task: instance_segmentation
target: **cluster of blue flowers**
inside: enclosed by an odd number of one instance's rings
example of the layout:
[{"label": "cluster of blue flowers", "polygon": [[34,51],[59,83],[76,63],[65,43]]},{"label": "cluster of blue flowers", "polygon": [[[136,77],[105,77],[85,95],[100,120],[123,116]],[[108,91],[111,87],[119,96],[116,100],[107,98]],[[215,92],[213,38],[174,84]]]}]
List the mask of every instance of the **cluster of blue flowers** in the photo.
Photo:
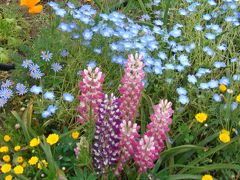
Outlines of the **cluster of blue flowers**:
[{"label": "cluster of blue flowers", "polygon": [[[14,95],[13,90],[12,88],[13,84],[11,81],[7,79],[4,83],[3,81],[0,88],[0,107],[4,107],[10,98]],[[43,75],[43,74],[40,69],[40,66],[32,61],[32,60],[27,59],[23,61],[21,66],[26,69],[28,69],[30,73],[30,77],[34,79],[40,79]],[[46,118],[51,116],[55,114],[56,110],[58,109],[56,105],[50,104],[47,109],[42,112],[42,118]],[[28,94],[28,89],[24,84],[18,83],[17,83],[15,87],[16,94],[22,96],[20,95],[25,95],[27,92]],[[40,58],[46,62],[48,62],[53,58],[53,54],[49,51],[44,51],[41,54]],[[29,90],[29,92],[30,92],[36,95],[43,93],[43,91],[42,87],[37,85],[33,85]],[[54,93],[55,92],[47,91],[42,96],[44,99],[53,101],[56,97]],[[63,93],[63,100],[67,102],[73,102],[74,98],[75,97],[71,94],[67,92]],[[56,73],[62,69],[62,65],[56,62],[51,65],[51,69]],[[68,50],[64,50],[60,53],[63,58],[68,56],[69,54]],[[91,61],[92,67],[94,62],[92,62]]]},{"label": "cluster of blue flowers", "polygon": [[[73,39],[81,39],[83,45],[92,48],[93,52],[101,54],[101,48],[92,46],[91,42],[94,37],[99,35],[108,39],[110,51],[109,54],[112,62],[123,65],[126,60],[124,57],[135,50],[144,56],[145,72],[161,75],[166,71],[179,72],[186,71],[191,72],[189,67],[193,65],[193,60],[189,58],[194,51],[198,46],[202,46],[202,50],[206,57],[210,59],[218,55],[227,51],[227,44],[216,39],[224,32],[225,26],[230,26],[235,27],[240,25],[239,19],[240,15],[236,0],[225,0],[220,4],[212,0],[205,2],[197,2],[194,0],[185,0],[189,5],[185,8],[179,8],[179,15],[183,18],[188,18],[197,14],[199,9],[212,9],[211,13],[203,13],[201,19],[192,27],[197,36],[203,37],[200,42],[192,42],[184,45],[184,39],[186,39],[184,32],[184,25],[180,23],[174,24],[172,28],[168,30],[163,26],[163,16],[164,12],[158,11],[154,11],[154,18],[145,13],[140,20],[153,22],[153,27],[138,24],[125,15],[118,12],[112,12],[109,14],[100,13],[98,22],[93,21],[97,11],[89,5],[84,5],[79,8],[75,7],[72,3],[68,2],[66,10],[62,8],[55,2],[48,3],[59,17],[63,18],[68,12],[74,20],[70,23],[65,20],[59,24],[59,30],[70,33]],[[213,64],[213,69],[200,67],[196,72],[189,73],[186,77],[190,85],[194,85],[200,90],[209,90],[217,87],[221,84],[229,86],[231,81],[239,81],[240,74],[234,74],[233,77],[226,77],[224,76],[219,79],[209,79],[209,82],[201,82],[203,76],[206,81],[206,75],[211,73],[214,69],[222,69],[231,66],[231,63],[239,62],[237,58],[231,57],[228,64],[221,60],[216,60]],[[186,105],[190,101],[187,95],[187,91],[178,91],[180,104]],[[161,0],[152,0],[149,5],[152,6],[160,6]],[[223,19],[220,24],[216,23],[218,18]],[[170,82],[171,78],[166,78],[166,82]],[[162,44],[158,43],[161,38]],[[209,46],[204,46],[206,44]],[[214,99],[216,99],[216,94]]]},{"label": "cluster of blue flowers", "polygon": [[[0,107],[3,107],[11,98],[12,96],[13,98],[14,93],[12,89],[13,83],[9,80],[7,79],[4,83],[4,80],[1,84],[0,91]],[[22,95],[26,94],[28,90],[26,86],[24,84],[18,83],[17,83],[15,87],[16,92],[18,95]]]}]

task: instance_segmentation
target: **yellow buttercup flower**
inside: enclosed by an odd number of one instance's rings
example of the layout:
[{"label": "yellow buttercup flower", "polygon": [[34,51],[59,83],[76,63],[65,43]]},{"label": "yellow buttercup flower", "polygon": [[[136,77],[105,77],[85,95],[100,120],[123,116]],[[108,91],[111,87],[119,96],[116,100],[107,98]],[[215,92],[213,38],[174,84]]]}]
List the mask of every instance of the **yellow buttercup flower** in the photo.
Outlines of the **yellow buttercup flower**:
[{"label": "yellow buttercup flower", "polygon": [[20,163],[22,163],[24,159],[23,158],[22,156],[18,156],[17,158],[17,162]]},{"label": "yellow buttercup flower", "polygon": [[1,168],[2,173],[5,173],[3,174],[10,172],[11,170],[11,164],[3,164]]},{"label": "yellow buttercup flower", "polygon": [[50,134],[47,138],[47,143],[49,143],[51,145],[56,144],[59,140],[59,135],[58,135],[54,133],[55,134]]},{"label": "yellow buttercup flower", "polygon": [[14,149],[16,152],[20,150],[21,148],[22,147],[18,145],[14,147]]},{"label": "yellow buttercup flower", "polygon": [[195,115],[196,120],[201,123],[205,122],[207,120],[208,116],[206,113],[199,113]]},{"label": "yellow buttercup flower", "polygon": [[221,142],[226,143],[230,142],[231,138],[230,136],[230,132],[228,130],[224,129],[222,130],[221,131],[219,135],[219,138]]},{"label": "yellow buttercup flower", "polygon": [[35,147],[39,145],[40,144],[40,140],[38,136],[37,138],[34,138],[30,141],[29,146],[31,147]]},{"label": "yellow buttercup flower", "polygon": [[71,136],[72,136],[73,139],[78,139],[80,133],[76,131],[72,132]]},{"label": "yellow buttercup flower", "polygon": [[48,164],[46,160],[42,160],[42,161],[38,163],[38,169],[42,169],[42,165],[44,165],[46,168],[48,165]]},{"label": "yellow buttercup flower", "polygon": [[9,142],[11,140],[11,136],[7,135],[4,136],[4,141],[7,142]]},{"label": "yellow buttercup flower", "polygon": [[10,162],[11,159],[9,155],[4,155],[3,158],[4,162]]},{"label": "yellow buttercup flower", "polygon": [[7,153],[9,150],[8,146],[3,146],[0,148],[0,152],[3,153]]},{"label": "yellow buttercup flower", "polygon": [[34,156],[32,158],[31,156],[31,160],[30,158],[28,162],[30,165],[36,165],[39,159],[37,158],[39,157]]},{"label": "yellow buttercup flower", "polygon": [[15,174],[23,174],[24,170],[24,168],[20,165],[18,165],[13,169]]},{"label": "yellow buttercup flower", "polygon": [[12,175],[7,175],[6,177],[5,175],[5,180],[12,180],[13,176],[12,178]]},{"label": "yellow buttercup flower", "polygon": [[220,84],[219,89],[222,93],[224,93],[228,90],[227,89],[226,85],[222,84]]},{"label": "yellow buttercup flower", "polygon": [[213,177],[209,174],[205,174],[207,175],[202,176],[202,180],[213,180]]},{"label": "yellow buttercup flower", "polygon": [[236,97],[236,102],[240,103],[240,95],[239,93]]}]

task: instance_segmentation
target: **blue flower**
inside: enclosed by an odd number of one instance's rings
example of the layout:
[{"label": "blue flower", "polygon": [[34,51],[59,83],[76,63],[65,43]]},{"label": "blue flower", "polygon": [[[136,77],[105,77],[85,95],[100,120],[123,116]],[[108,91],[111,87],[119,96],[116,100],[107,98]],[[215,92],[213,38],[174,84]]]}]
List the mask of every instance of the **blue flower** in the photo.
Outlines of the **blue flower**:
[{"label": "blue flower", "polygon": [[239,103],[234,102],[231,104],[231,109],[233,112],[236,108],[237,110],[238,104]]},{"label": "blue flower", "polygon": [[42,87],[34,85],[33,85],[30,90],[30,92],[31,92],[38,95],[38,94],[42,93]]},{"label": "blue flower", "polygon": [[223,43],[218,46],[217,47],[218,50],[221,51],[226,51],[227,49],[227,45]]},{"label": "blue flower", "polygon": [[62,32],[72,32],[72,29],[69,24],[65,23],[66,22],[61,22],[58,27]]},{"label": "blue flower", "polygon": [[41,115],[43,119],[44,118],[47,118],[51,116],[51,113],[48,111],[43,111]]},{"label": "blue flower", "polygon": [[209,47],[207,46],[203,48],[203,51],[207,53],[207,55],[211,56],[211,57],[215,55],[215,52]]},{"label": "blue flower", "polygon": [[12,82],[11,81],[7,79],[4,83],[3,81],[1,87],[3,88],[7,88],[11,86],[12,84]]},{"label": "blue flower", "polygon": [[199,88],[202,89],[207,90],[205,89],[209,89],[209,84],[207,83],[200,83],[200,84]]},{"label": "blue flower", "polygon": [[181,103],[183,105],[185,105],[189,103],[189,98],[185,95],[180,95],[178,100],[180,104]]},{"label": "blue flower", "polygon": [[47,62],[51,60],[53,55],[51,52],[47,51],[42,51],[41,54],[41,58],[45,61]]},{"label": "blue flower", "polygon": [[217,102],[221,102],[222,101],[222,97],[218,94],[215,93],[213,97],[213,100]]},{"label": "blue flower", "polygon": [[28,90],[27,89],[25,85],[18,83],[17,83],[16,87],[17,93],[18,95],[22,95],[26,94]]},{"label": "blue flower", "polygon": [[63,9],[59,8],[55,8],[55,14],[61,17],[64,17],[66,13],[67,12]]},{"label": "blue flower", "polygon": [[210,14],[204,14],[203,17],[203,19],[207,21],[211,20],[211,18],[212,18]]},{"label": "blue flower", "polygon": [[57,107],[53,105],[49,105],[47,111],[51,113],[52,116],[58,108]]},{"label": "blue flower", "polygon": [[92,68],[92,69],[96,67],[96,62],[94,61],[89,61],[87,65],[87,66]]},{"label": "blue flower", "polygon": [[29,70],[32,71],[38,71],[36,70],[41,71],[39,69],[40,67],[36,64],[33,63],[29,65]]},{"label": "blue flower", "polygon": [[194,27],[196,31],[202,31],[204,28],[200,25],[195,25],[195,27]]},{"label": "blue flower", "polygon": [[92,39],[93,33],[91,30],[87,29],[83,32],[83,36],[84,40],[88,40],[87,41]]},{"label": "blue flower", "polygon": [[192,84],[196,84],[197,82],[197,78],[193,75],[188,75],[188,82]]},{"label": "blue flower", "polygon": [[61,56],[63,57],[67,57],[69,54],[69,52],[65,49],[61,51]]},{"label": "blue flower", "polygon": [[208,82],[208,86],[211,88],[217,88],[218,86],[218,81],[216,80],[212,80]]},{"label": "blue flower", "polygon": [[55,96],[53,92],[46,91],[48,92],[44,93],[43,97],[46,99],[52,100],[56,97]]},{"label": "blue flower", "polygon": [[179,96],[180,95],[187,95],[187,90],[185,88],[181,87],[177,88],[176,90]]},{"label": "blue flower", "polygon": [[223,84],[227,86],[230,84],[230,80],[226,77],[223,77],[219,80],[219,84]]},{"label": "blue flower", "polygon": [[213,64],[215,68],[225,68],[226,67],[226,63],[221,61],[215,61],[217,62],[213,62],[215,63]]},{"label": "blue flower", "polygon": [[189,14],[189,12],[187,10],[183,9],[179,9],[179,14],[185,16]]},{"label": "blue flower", "polygon": [[188,56],[187,56],[183,54],[179,56],[178,59],[183,66],[190,66],[189,59],[188,61]]},{"label": "blue flower", "polygon": [[44,75],[43,74],[40,70],[34,70],[36,71],[31,71],[30,74],[31,77],[35,79],[42,79],[40,78]]},{"label": "blue flower", "polygon": [[25,68],[28,68],[29,66],[29,65],[33,64],[33,61],[31,60],[24,60],[21,66]]},{"label": "blue flower", "polygon": [[55,72],[57,72],[61,70],[62,68],[62,66],[58,63],[54,63],[51,65],[51,69]]},{"label": "blue flower", "polygon": [[208,40],[214,40],[216,37],[216,35],[212,33],[206,33],[205,36]]},{"label": "blue flower", "polygon": [[234,74],[233,76],[233,80],[236,81],[240,81],[240,74]]},{"label": "blue flower", "polygon": [[156,66],[156,64],[153,68],[153,70],[155,73],[155,74],[159,75],[157,74],[162,74],[162,67],[160,66]]},{"label": "blue flower", "polygon": [[180,29],[175,28],[174,30],[173,28],[173,30],[169,32],[169,35],[176,38],[181,36],[182,33]]},{"label": "blue flower", "polygon": [[2,107],[7,103],[7,99],[1,97],[0,100],[0,107]]},{"label": "blue flower", "polygon": [[13,93],[11,89],[5,88],[1,88],[0,91],[0,97],[6,99],[8,99],[12,97],[13,95]]},{"label": "blue flower", "polygon": [[69,93],[64,93],[63,95],[63,99],[68,102],[72,102],[74,100],[74,96]]},{"label": "blue flower", "polygon": [[159,58],[163,60],[166,60],[167,58],[167,54],[164,52],[159,52],[158,55]]}]

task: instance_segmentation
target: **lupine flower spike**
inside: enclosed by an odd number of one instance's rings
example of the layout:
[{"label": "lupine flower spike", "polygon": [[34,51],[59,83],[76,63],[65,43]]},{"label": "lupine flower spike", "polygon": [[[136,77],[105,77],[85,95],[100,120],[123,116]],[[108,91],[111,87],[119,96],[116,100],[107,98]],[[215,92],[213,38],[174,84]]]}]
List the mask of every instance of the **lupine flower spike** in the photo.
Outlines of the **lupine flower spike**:
[{"label": "lupine flower spike", "polygon": [[128,121],[129,119],[131,122],[136,114],[137,109],[140,98],[140,94],[142,89],[143,89],[143,85],[142,81],[143,81],[145,75],[143,69],[144,65],[142,61],[143,57],[140,55],[136,54],[135,56],[131,55],[129,55],[124,71],[124,75],[121,81],[121,85],[119,91],[121,95],[120,100],[121,101],[120,110],[122,114],[122,119]]},{"label": "lupine flower spike", "polygon": [[102,87],[104,80],[104,75],[99,68],[92,69],[90,66],[87,70],[86,68],[81,74],[83,78],[79,85],[80,91],[81,89],[81,94],[79,98],[80,102],[80,105],[78,106],[78,110],[80,114],[78,120],[81,124],[93,118],[95,119],[98,112],[98,108],[104,96],[103,92],[102,91]]},{"label": "lupine flower spike", "polygon": [[149,168],[153,168],[154,166],[154,162],[159,158],[159,154],[164,148],[164,143],[167,138],[167,133],[170,131],[169,126],[172,122],[171,115],[172,117],[173,112],[172,107],[171,109],[172,103],[167,101],[168,100],[160,100],[159,104],[154,106],[154,112],[155,113],[150,116],[151,121],[147,126],[147,130],[136,146],[136,151],[134,154],[134,159],[135,163],[139,166],[139,171],[140,173],[144,172]]},{"label": "lupine flower spike", "polygon": [[94,137],[93,152],[93,163],[98,174],[100,174],[105,173],[107,168],[117,163],[119,156],[120,127],[121,119],[120,121],[119,101],[112,93],[110,97],[110,99],[106,94],[104,99],[100,105],[100,107],[98,111],[98,117],[96,123],[96,129]]}]

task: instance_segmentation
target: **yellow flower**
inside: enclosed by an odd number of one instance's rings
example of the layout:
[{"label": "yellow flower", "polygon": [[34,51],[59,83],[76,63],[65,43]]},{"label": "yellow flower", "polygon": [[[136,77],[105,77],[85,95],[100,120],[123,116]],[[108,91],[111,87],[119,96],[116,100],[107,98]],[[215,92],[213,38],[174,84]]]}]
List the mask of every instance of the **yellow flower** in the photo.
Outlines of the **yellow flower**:
[{"label": "yellow flower", "polygon": [[205,174],[207,175],[202,176],[202,180],[213,180],[213,177],[209,174]]},{"label": "yellow flower", "polygon": [[3,174],[10,172],[11,170],[11,164],[3,164],[1,168],[2,173],[5,173]]},{"label": "yellow flower", "polygon": [[240,95],[239,93],[236,97],[236,102],[240,103]]},{"label": "yellow flower", "polygon": [[24,168],[20,165],[18,165],[13,169],[15,174],[23,174]]},{"label": "yellow flower", "polygon": [[72,136],[73,139],[78,139],[80,133],[76,131],[72,132],[71,136]]},{"label": "yellow flower", "polygon": [[4,162],[10,162],[10,158],[11,159],[9,155],[4,155],[3,158]]},{"label": "yellow flower", "polygon": [[20,163],[24,162],[23,161],[23,157],[22,156],[18,156],[17,158],[17,162]]},{"label": "yellow flower", "polygon": [[0,152],[3,153],[7,153],[9,150],[8,146],[3,146],[0,148]]},{"label": "yellow flower", "polygon": [[42,161],[38,163],[38,169],[42,169],[42,165],[44,165],[46,168],[48,165],[48,164],[46,160],[42,160]]},{"label": "yellow flower", "polygon": [[36,165],[39,159],[37,158],[39,157],[34,156],[32,157],[31,158],[28,162],[30,165]]},{"label": "yellow flower", "polygon": [[227,87],[223,84],[220,84],[219,89],[222,93],[225,93],[227,91]]},{"label": "yellow flower", "polygon": [[29,146],[31,147],[35,147],[39,145],[40,143],[40,141],[39,136],[38,138],[34,138],[30,141]]},{"label": "yellow flower", "polygon": [[49,143],[51,145],[56,144],[59,140],[59,135],[58,135],[54,133],[55,134],[50,134],[47,138],[47,143]]},{"label": "yellow flower", "polygon": [[205,122],[207,120],[208,116],[206,113],[199,113],[195,115],[196,120],[201,123]]},{"label": "yellow flower", "polygon": [[12,175],[7,175],[6,177],[5,175],[5,180],[12,180],[13,176],[12,178]]},{"label": "yellow flower", "polygon": [[21,148],[22,147],[18,145],[14,147],[14,149],[16,152],[20,150]]},{"label": "yellow flower", "polygon": [[219,135],[219,138],[221,142],[226,143],[230,142],[231,138],[230,136],[230,132],[228,130],[224,129],[222,129]]},{"label": "yellow flower", "polygon": [[4,136],[4,141],[7,142],[9,142],[11,140],[11,136],[7,135]]}]

